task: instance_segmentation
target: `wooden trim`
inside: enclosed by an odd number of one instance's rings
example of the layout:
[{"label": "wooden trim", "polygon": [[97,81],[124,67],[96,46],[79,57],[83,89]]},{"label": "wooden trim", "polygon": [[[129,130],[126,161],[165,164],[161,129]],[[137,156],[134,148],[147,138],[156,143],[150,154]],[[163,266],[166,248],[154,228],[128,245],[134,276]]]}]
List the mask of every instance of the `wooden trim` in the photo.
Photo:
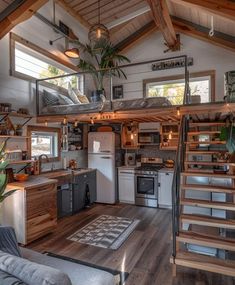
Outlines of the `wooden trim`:
[{"label": "wooden trim", "polygon": [[[211,101],[209,102],[215,102],[215,79],[216,71],[214,70],[209,70],[207,71],[203,71],[190,73],[190,78],[194,78],[201,77],[209,76],[210,77],[211,85],[211,92],[210,96]],[[146,95],[146,86],[148,83],[157,82],[172,81],[177,80],[184,79],[184,74],[178,74],[180,75],[175,75],[162,77],[152,78],[143,80],[143,91],[144,97],[148,98]]]},{"label": "wooden trim", "polygon": [[73,17],[81,24],[85,27],[89,29],[91,27],[90,23],[86,20],[78,13],[74,10],[66,3],[64,2],[66,1],[60,0],[55,0],[56,3],[60,6],[68,13]]},{"label": "wooden trim", "polygon": [[208,36],[209,30],[209,29],[182,19],[176,17],[172,17],[172,21],[174,26],[177,31],[184,34],[209,43],[223,48],[231,51],[235,52],[235,42],[234,37],[221,33],[215,31],[215,33],[213,37]]},{"label": "wooden trim", "polygon": [[57,143],[58,151],[58,156],[56,157],[49,158],[49,162],[61,161],[61,129],[59,128],[52,127],[40,126],[30,125],[28,126],[27,127],[27,136],[29,137],[27,140],[27,147],[29,156],[31,159],[31,134],[33,131],[42,132],[53,132],[58,134],[58,145]]},{"label": "wooden trim", "polygon": [[125,52],[132,47],[138,42],[144,39],[154,31],[157,30],[156,26],[154,22],[155,21],[151,21],[145,25],[126,38],[114,46],[120,51],[125,51]]},{"label": "wooden trim", "polygon": [[151,9],[154,21],[156,25],[161,31],[166,42],[166,46],[172,51],[176,51],[180,50],[180,42],[179,38],[177,38],[171,19],[167,5],[166,1],[164,0],[146,0],[149,5]]},{"label": "wooden trim", "polygon": [[[27,20],[32,17],[35,12],[48,2],[48,0],[25,0],[25,1],[12,11],[1,21],[0,22],[0,39],[2,38],[8,33],[17,25]],[[14,3],[13,1],[12,6]]]},{"label": "wooden trim", "polygon": [[21,79],[32,81],[34,82],[37,79],[15,71],[15,42],[19,43],[49,58],[50,59],[75,71],[78,72],[78,67],[59,57],[55,55],[27,40],[13,33],[10,33],[10,75],[17,77]]}]

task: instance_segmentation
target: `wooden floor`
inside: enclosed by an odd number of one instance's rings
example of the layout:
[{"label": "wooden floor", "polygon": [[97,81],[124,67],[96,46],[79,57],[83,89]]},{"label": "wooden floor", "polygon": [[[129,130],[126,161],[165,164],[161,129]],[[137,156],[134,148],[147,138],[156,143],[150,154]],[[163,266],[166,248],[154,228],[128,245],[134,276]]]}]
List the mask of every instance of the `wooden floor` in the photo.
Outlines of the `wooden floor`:
[{"label": "wooden floor", "polygon": [[[73,216],[62,219],[59,221],[57,230],[52,234],[40,240],[29,245],[28,247],[41,252],[48,251],[67,256],[114,269],[123,270],[129,272],[130,274],[125,285],[200,285],[235,285],[235,279],[228,277],[210,273],[182,268],[177,268],[177,277],[172,279],[172,269],[169,261],[171,253],[171,242],[170,238],[171,232],[171,211],[169,210],[148,208],[128,205],[119,204],[114,206],[104,205],[96,205]],[[138,226],[125,243],[116,251],[82,244],[65,239],[77,230],[85,225],[101,214],[113,215],[140,219],[141,221]]]}]

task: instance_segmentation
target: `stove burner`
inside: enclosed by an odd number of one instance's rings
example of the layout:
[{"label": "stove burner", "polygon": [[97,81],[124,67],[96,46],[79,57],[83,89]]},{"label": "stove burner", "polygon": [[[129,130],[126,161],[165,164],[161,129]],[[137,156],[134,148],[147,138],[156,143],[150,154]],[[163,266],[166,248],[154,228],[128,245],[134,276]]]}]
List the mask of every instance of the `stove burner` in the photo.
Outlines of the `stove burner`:
[{"label": "stove burner", "polygon": [[155,165],[151,164],[151,165],[144,164],[142,165],[141,166],[136,168],[136,173],[145,174],[157,174],[158,171],[164,167],[164,165],[162,164],[156,164],[158,165],[154,164]]}]

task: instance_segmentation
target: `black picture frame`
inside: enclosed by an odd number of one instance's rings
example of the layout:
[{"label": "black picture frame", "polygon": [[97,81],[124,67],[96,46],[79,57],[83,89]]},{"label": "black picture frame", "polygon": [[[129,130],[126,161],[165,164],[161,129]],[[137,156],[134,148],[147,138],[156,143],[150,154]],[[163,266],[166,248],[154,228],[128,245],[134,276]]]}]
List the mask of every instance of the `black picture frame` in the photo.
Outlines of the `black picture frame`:
[{"label": "black picture frame", "polygon": [[113,86],[113,100],[119,99],[123,99],[123,85],[115,85],[117,86]]}]

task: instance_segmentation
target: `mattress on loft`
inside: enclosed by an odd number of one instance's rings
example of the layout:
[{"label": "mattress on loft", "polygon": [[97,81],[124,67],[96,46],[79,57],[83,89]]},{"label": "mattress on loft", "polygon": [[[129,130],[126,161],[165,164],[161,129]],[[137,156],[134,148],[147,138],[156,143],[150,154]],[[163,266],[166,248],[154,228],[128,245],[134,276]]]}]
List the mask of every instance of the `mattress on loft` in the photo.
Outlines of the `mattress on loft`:
[{"label": "mattress on loft", "polygon": [[41,113],[41,114],[56,115],[65,114],[63,115],[74,114],[80,114],[94,112],[101,112],[99,111],[105,112],[110,111],[110,101],[105,101],[107,102],[96,102],[85,104],[81,104],[61,105],[57,105],[49,106],[42,108]]},{"label": "mattress on loft", "polygon": [[141,109],[143,109],[141,108],[147,109],[165,106],[170,106],[172,105],[170,101],[167,98],[163,97],[155,97],[153,98],[145,98],[126,100],[121,100],[113,101],[112,104],[112,108],[114,111],[121,110]]}]

